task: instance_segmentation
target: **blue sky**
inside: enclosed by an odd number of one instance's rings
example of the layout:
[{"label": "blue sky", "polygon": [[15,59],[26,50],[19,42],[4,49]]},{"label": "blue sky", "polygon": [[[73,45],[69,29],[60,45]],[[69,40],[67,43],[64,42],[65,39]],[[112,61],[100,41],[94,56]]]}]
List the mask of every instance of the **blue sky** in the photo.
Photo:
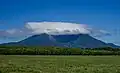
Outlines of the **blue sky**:
[{"label": "blue sky", "polygon": [[[41,22],[45,21],[50,22],[65,22],[81,24],[86,24],[86,25],[99,30],[99,29],[104,30],[110,33],[111,35],[109,36],[95,37],[106,42],[108,42],[118,44],[120,45],[120,7],[120,0],[0,0],[0,31],[3,31],[10,29],[15,29],[24,28],[25,24],[29,22]],[[19,40],[23,39],[23,37],[19,38],[13,38],[3,39],[1,36],[0,38],[0,43],[12,41]],[[3,33],[5,32],[1,32]]]}]

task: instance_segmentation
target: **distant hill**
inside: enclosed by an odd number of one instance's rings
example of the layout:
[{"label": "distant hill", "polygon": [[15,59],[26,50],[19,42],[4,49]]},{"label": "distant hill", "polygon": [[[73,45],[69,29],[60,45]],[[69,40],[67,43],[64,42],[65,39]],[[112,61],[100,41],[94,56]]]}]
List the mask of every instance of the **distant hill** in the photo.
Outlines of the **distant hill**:
[{"label": "distant hill", "polygon": [[112,43],[108,43],[109,46],[116,48],[120,48],[120,46],[116,45]]},{"label": "distant hill", "polygon": [[96,39],[91,36],[87,34],[74,34],[60,35],[51,35],[44,33],[43,34],[35,35],[34,35],[23,40],[18,42],[10,43],[5,43],[0,45],[16,45],[31,46],[55,46],[64,47],[79,48],[90,48],[105,47],[110,47],[117,48],[119,47],[120,49],[120,46],[118,46],[114,44],[110,43],[106,43],[97,39]]}]

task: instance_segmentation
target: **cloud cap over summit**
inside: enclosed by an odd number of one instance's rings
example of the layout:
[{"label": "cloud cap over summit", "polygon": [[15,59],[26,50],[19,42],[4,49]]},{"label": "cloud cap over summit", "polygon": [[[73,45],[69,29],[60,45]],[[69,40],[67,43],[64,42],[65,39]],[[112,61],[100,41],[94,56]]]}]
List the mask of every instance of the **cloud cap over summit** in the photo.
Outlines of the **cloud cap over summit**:
[{"label": "cloud cap over summit", "polygon": [[19,28],[19,29],[16,28],[4,30],[0,30],[0,34],[3,34],[1,35],[0,36],[1,37],[9,38],[12,37],[16,37],[14,38],[18,37],[22,37],[23,35],[23,37],[33,35],[44,33],[50,34],[53,35],[59,35],[74,34],[87,34],[91,35],[98,36],[108,35],[110,33],[104,30],[98,29],[97,29],[90,27],[89,26],[85,24],[81,24],[66,22],[27,22],[24,26],[23,28]]},{"label": "cloud cap over summit", "polygon": [[33,31],[31,32],[37,34],[41,33],[56,34],[56,35],[59,34],[80,34],[78,33],[85,34],[89,34],[90,32],[88,29],[87,25],[81,24],[72,23],[60,22],[29,22],[26,24],[26,28],[28,28],[28,29]]}]

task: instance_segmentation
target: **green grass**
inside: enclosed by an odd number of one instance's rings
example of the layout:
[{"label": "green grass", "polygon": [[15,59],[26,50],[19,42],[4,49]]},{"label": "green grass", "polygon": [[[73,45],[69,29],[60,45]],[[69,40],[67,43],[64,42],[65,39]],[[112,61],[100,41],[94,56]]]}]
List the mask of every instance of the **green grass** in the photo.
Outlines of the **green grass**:
[{"label": "green grass", "polygon": [[120,73],[120,57],[118,56],[22,56],[18,55],[14,56],[10,56],[0,55],[0,73]]}]

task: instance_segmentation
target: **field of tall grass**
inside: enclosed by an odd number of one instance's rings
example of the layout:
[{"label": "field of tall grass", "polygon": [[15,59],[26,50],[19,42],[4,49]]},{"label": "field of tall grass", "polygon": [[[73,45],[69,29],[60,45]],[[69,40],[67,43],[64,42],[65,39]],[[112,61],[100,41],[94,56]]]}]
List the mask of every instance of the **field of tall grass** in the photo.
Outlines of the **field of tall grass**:
[{"label": "field of tall grass", "polygon": [[118,56],[37,56],[39,55],[35,56],[22,55],[23,56],[19,55],[0,55],[0,73],[120,73],[120,57]]}]

